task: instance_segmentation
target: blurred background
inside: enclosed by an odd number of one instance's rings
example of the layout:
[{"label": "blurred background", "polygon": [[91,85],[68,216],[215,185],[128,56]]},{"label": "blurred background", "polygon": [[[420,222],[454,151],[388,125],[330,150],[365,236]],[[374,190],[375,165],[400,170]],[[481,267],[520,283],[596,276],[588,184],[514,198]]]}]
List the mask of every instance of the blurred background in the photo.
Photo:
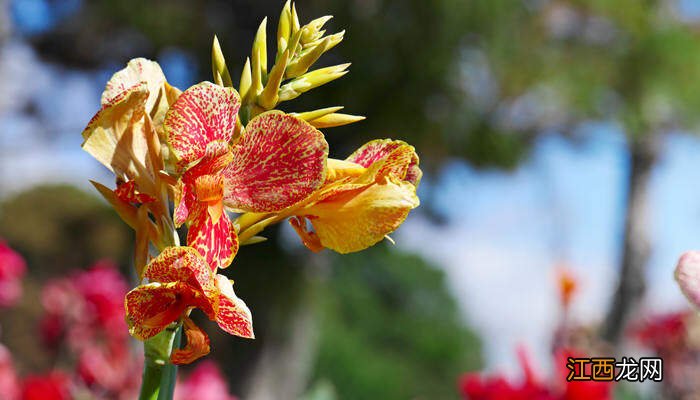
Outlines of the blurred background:
[{"label": "blurred background", "polygon": [[[395,234],[396,246],[385,242],[367,251],[342,257],[332,253],[310,254],[286,225],[272,231],[268,242],[244,248],[226,274],[236,281],[237,293],[253,310],[257,339],[251,342],[228,336],[207,325],[215,359],[231,392],[243,399],[422,399],[481,398],[465,382],[477,372],[506,379],[515,387],[523,380],[522,353],[538,372],[540,381],[565,382],[556,373],[564,364],[552,355],[564,347],[598,356],[665,355],[666,378],[663,384],[615,384],[615,398],[688,398],[699,389],[685,382],[700,371],[698,329],[672,277],[678,255],[697,246],[700,235],[700,139],[700,0],[309,0],[296,3],[302,23],[330,14],[329,31],[346,30],[345,41],[320,60],[323,65],[352,62],[349,75],[283,106],[284,111],[300,111],[338,104],[347,112],[367,116],[364,122],[325,131],[334,157],[343,158],[369,139],[383,137],[407,140],[417,148],[425,175],[418,193],[422,204]],[[267,16],[272,37],[283,1],[172,0],[168,1],[0,0],[0,237],[26,260],[23,294],[13,307],[0,310],[1,342],[10,350],[18,375],[70,366],[70,354],[47,352],[46,300],[45,285],[67,276],[74,276],[100,260],[109,260],[130,280],[133,233],[94,192],[88,179],[112,185],[110,173],[80,149],[82,129],[96,111],[105,82],[131,58],[144,57],[159,61],[170,83],[182,89],[210,77],[211,38],[217,34],[236,84],[259,22]],[[117,398],[104,391],[99,398]]]}]

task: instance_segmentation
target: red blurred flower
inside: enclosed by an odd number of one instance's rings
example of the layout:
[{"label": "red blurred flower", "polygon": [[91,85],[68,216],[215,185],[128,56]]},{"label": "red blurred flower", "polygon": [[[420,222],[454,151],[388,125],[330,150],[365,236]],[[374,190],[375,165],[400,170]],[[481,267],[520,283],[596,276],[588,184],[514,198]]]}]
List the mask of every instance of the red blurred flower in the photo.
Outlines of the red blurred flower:
[{"label": "red blurred flower", "polygon": [[684,341],[687,330],[687,320],[691,314],[687,311],[681,311],[652,317],[639,324],[631,330],[631,334],[642,344],[658,353],[663,352],[679,345]]},{"label": "red blurred flower", "polygon": [[21,296],[22,293],[21,280],[26,271],[26,264],[22,256],[10,248],[4,241],[0,240],[0,307],[8,307],[14,305]]},{"label": "red blurred flower", "polygon": [[187,378],[177,384],[175,388],[174,400],[204,399],[211,400],[237,400],[237,398],[229,393],[229,388],[221,372],[215,363],[209,359],[198,364],[196,368],[191,372]]},{"label": "red blurred flower", "polygon": [[488,379],[477,373],[467,373],[460,378],[458,384],[461,395],[466,399],[473,400],[602,400],[608,400],[612,398],[612,382],[576,381],[566,382],[567,373],[566,362],[567,356],[573,356],[577,352],[567,351],[562,351],[555,358],[557,373],[548,381],[542,381],[538,378],[528,354],[521,347],[518,351],[518,357],[523,371],[524,379],[519,383],[514,383],[503,376],[497,375]]},{"label": "red blurred flower", "polygon": [[69,391],[69,384],[70,378],[64,373],[55,371],[45,375],[32,375],[25,378],[22,383],[22,391],[21,400],[69,400],[71,397]]}]

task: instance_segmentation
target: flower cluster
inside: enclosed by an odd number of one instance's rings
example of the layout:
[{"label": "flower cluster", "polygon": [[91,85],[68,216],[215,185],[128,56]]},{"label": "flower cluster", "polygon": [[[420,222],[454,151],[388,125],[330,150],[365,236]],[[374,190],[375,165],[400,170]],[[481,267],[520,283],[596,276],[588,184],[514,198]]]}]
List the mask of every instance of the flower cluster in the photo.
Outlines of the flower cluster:
[{"label": "flower cluster", "polygon": [[[278,104],[345,75],[348,64],[309,70],[319,57],[342,40],[343,32],[326,36],[323,27],[330,17],[321,17],[301,27],[294,5],[288,2],[281,13],[277,34],[277,54],[274,65],[268,70],[266,20],[261,25],[254,42],[251,56],[245,64],[237,91],[234,87],[218,42],[215,37],[212,53],[214,83],[202,82],[182,91],[169,85],[157,62],[136,58],[109,80],[102,96],[101,107],[83,132],[83,148],[116,175],[116,189],[93,183],[136,234],[135,266],[142,284],[128,293],[125,301],[130,334],[145,341],[172,327],[182,325],[188,345],[171,353],[172,363],[189,363],[209,352],[209,338],[188,317],[192,309],[199,308],[225,331],[246,338],[253,338],[252,317],[244,302],[235,295],[231,281],[216,272],[229,266],[241,246],[265,240],[258,234],[272,224],[288,219],[306,247],[316,252],[326,247],[341,253],[356,252],[374,245],[396,229],[419,203],[416,191],[422,174],[415,148],[399,140],[372,140],[344,159],[328,158],[329,147],[320,129],[356,122],[364,118],[336,112],[343,107],[331,107],[308,112],[290,114],[276,109]],[[181,246],[176,228],[187,226],[186,246]]]},{"label": "flower cluster", "polygon": [[76,272],[66,277],[50,281],[43,287],[41,299],[45,312],[40,323],[40,334],[45,346],[56,356],[61,356],[60,352],[68,352],[75,360],[76,381],[91,391],[126,399],[138,389],[139,375],[137,367],[143,362],[129,350],[129,337],[124,319],[123,299],[128,290],[127,282],[110,261],[101,261],[86,270]]}]

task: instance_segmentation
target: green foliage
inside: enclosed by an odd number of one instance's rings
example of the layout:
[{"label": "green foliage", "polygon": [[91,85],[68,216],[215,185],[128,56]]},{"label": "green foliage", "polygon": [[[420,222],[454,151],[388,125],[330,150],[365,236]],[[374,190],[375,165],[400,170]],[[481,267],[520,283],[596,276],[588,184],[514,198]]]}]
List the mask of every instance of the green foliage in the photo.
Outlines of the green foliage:
[{"label": "green foliage", "polygon": [[319,380],[325,379],[333,383],[340,399],[405,399],[409,398],[444,399],[456,397],[455,382],[460,373],[478,368],[480,364],[480,345],[475,335],[461,323],[454,301],[445,287],[444,275],[417,256],[403,254],[379,244],[361,254],[346,255],[333,258],[334,268],[322,300],[320,346],[314,377]]}]

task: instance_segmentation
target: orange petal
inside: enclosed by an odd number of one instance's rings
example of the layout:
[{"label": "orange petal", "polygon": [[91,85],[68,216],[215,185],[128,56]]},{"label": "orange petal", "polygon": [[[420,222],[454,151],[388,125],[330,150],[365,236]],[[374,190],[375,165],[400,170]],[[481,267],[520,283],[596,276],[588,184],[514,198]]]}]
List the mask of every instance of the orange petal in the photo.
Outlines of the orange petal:
[{"label": "orange petal", "polygon": [[176,365],[188,364],[206,355],[210,352],[210,341],[208,335],[189,318],[187,316],[184,320],[183,330],[186,337],[186,343],[185,347],[173,351],[170,358],[171,362]]},{"label": "orange petal", "polygon": [[218,308],[216,314],[216,321],[219,327],[230,334],[246,338],[254,338],[251,312],[243,301],[236,296],[231,283],[224,275],[216,275],[217,285],[220,291]]},{"label": "orange petal", "polygon": [[210,142],[217,141],[229,142],[234,134],[236,116],[240,106],[240,98],[238,94],[233,88],[223,87],[207,82],[203,82],[191,87],[181,94],[166,114],[164,124],[169,144],[176,156],[180,161],[179,166],[184,167],[202,158],[205,154],[207,146]]},{"label": "orange petal", "polygon": [[232,261],[238,250],[238,239],[234,228],[228,216],[224,212],[215,223],[206,210],[202,210],[195,215],[189,227],[187,238],[188,245],[196,249],[204,258],[214,272],[219,268],[226,268]]},{"label": "orange petal", "polygon": [[224,204],[231,209],[258,212],[272,212],[286,208],[304,199],[323,183],[325,176],[325,167],[328,150],[328,145],[322,133],[306,122],[293,116],[275,111],[260,114],[250,121],[238,142],[233,148],[233,162],[222,171],[225,177],[225,191]]},{"label": "orange petal", "polygon": [[293,217],[289,219],[289,224],[293,227],[302,240],[302,243],[309,249],[314,252],[319,252],[324,248],[317,234],[311,230],[308,229],[307,224],[307,219],[304,217]]},{"label": "orange petal", "polygon": [[183,300],[183,295],[188,289],[184,283],[174,283],[162,284],[156,282],[140,286],[127,293],[125,300],[126,315],[130,334],[135,337],[144,340],[156,335],[163,330],[171,323],[179,319],[187,306]]},{"label": "orange petal", "polygon": [[204,175],[200,176],[195,179],[195,185],[196,197],[199,202],[203,203],[207,206],[209,215],[212,220],[212,223],[217,224],[223,213],[223,204],[222,200],[223,196],[223,176],[219,174],[215,175]]}]

